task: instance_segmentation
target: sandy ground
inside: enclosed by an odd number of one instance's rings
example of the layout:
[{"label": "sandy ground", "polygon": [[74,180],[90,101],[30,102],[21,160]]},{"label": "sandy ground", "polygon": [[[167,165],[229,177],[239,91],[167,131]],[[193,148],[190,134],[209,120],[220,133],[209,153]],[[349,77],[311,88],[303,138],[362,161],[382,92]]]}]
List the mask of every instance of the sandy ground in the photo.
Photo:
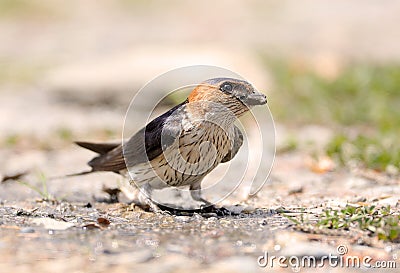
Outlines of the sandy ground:
[{"label": "sandy ground", "polygon": [[[260,53],[303,59],[318,69],[331,72],[345,62],[367,61],[390,62],[400,60],[400,41],[397,36],[400,2],[392,1],[378,5],[373,1],[337,1],[333,3],[310,1],[301,4],[289,1],[272,2],[254,1],[249,5],[224,1],[191,3],[176,1],[163,5],[104,1],[99,4],[95,1],[75,2],[44,1],[31,13],[3,15],[0,22],[0,31],[6,37],[0,44],[1,69],[0,78],[0,174],[4,177],[27,171],[19,180],[41,188],[42,173],[49,193],[56,201],[43,201],[37,192],[12,180],[0,183],[0,272],[204,272],[250,272],[288,269],[277,267],[259,268],[256,259],[266,251],[271,255],[295,256],[336,254],[338,245],[345,245],[351,254],[363,257],[368,255],[377,260],[396,261],[399,268],[399,244],[386,243],[358,233],[309,234],[296,231],[290,221],[279,212],[283,209],[298,215],[299,209],[304,208],[313,216],[326,207],[336,207],[351,203],[365,202],[378,205],[390,205],[398,212],[400,191],[397,180],[381,174],[349,171],[334,166],[329,172],[315,173],[315,164],[305,149],[277,154],[271,175],[261,191],[251,199],[247,196],[249,180],[220,204],[236,211],[238,215],[221,217],[214,215],[173,216],[150,213],[129,205],[129,196],[120,194],[120,203],[112,204],[101,202],[110,197],[102,191],[103,186],[114,188],[123,185],[123,178],[106,173],[67,178],[61,176],[83,170],[93,154],[73,145],[72,140],[89,140],[102,141],[121,138],[124,116],[130,100],[138,89],[160,73],[179,66],[191,64],[211,64],[226,67],[244,76],[273,99],[273,83],[260,57]],[[303,144],[311,143],[321,148],[333,133],[330,128],[310,125],[300,128],[289,128],[284,124],[276,123],[276,140],[278,148],[284,145],[290,135],[295,133]],[[246,163],[246,153],[242,152],[232,163],[228,178],[228,182],[235,183],[236,169]],[[147,114],[138,110],[136,119],[131,120],[132,127]],[[324,266],[332,272],[347,272],[347,268]],[[165,90],[157,90],[147,96],[149,103],[159,93]],[[247,142],[253,143],[254,134],[250,131]],[[211,183],[222,169],[208,178]],[[396,269],[386,269],[382,272],[397,272]],[[302,268],[306,272],[316,269]]]}]

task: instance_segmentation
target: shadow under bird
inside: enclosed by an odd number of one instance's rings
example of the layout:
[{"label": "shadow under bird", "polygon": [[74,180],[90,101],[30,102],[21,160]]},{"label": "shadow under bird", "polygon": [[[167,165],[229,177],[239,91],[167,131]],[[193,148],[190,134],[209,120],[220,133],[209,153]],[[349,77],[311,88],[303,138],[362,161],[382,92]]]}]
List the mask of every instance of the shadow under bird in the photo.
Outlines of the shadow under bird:
[{"label": "shadow under bird", "polygon": [[204,177],[214,169],[218,164],[230,161],[237,153],[243,142],[243,135],[239,128],[234,125],[235,120],[248,111],[252,106],[266,104],[267,100],[265,95],[259,92],[248,82],[232,78],[214,78],[205,81],[194,87],[186,100],[153,120],[129,139],[121,143],[103,143],[75,142],[80,146],[99,154],[87,163],[92,169],[81,174],[103,171],[115,172],[130,178],[131,183],[141,188],[143,200],[154,211],[159,211],[161,205],[152,201],[151,196],[152,189],[162,189],[168,187],[179,187],[188,186],[193,199],[204,203],[205,207],[214,207],[214,205],[201,197],[201,183]]}]

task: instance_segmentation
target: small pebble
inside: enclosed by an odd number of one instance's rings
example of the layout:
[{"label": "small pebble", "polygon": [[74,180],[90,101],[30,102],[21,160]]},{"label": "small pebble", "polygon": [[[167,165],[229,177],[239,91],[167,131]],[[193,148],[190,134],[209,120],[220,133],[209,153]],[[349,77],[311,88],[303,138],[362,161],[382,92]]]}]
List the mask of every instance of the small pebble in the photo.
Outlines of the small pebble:
[{"label": "small pebble", "polygon": [[35,232],[34,228],[30,227],[25,227],[20,229],[20,233],[33,233]]},{"label": "small pebble", "polygon": [[116,253],[108,249],[104,249],[103,252],[103,254],[110,255]]},{"label": "small pebble", "polygon": [[351,203],[366,202],[367,200],[367,198],[362,196],[357,196],[359,197],[354,197],[354,198],[350,200],[350,204]]}]

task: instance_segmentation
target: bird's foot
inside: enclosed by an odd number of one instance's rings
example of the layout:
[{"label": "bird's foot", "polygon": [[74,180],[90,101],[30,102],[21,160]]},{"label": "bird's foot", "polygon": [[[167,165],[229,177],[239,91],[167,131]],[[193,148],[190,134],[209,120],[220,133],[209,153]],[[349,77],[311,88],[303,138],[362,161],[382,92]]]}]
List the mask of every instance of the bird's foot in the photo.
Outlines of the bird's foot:
[{"label": "bird's foot", "polygon": [[150,211],[155,213],[164,215],[169,216],[173,214],[173,211],[170,210],[169,207],[158,204],[152,201],[151,199],[147,199],[145,202],[146,205],[148,206],[149,210]]},{"label": "bird's foot", "polygon": [[165,207],[154,202],[150,199],[146,199],[144,200],[135,200],[130,204],[135,206],[146,212],[151,212],[166,215],[171,215],[171,212],[170,212],[164,208]]},{"label": "bird's foot", "polygon": [[204,217],[219,216],[228,216],[237,215],[237,213],[231,211],[223,207],[219,208],[213,205],[209,205],[203,206],[198,209],[191,209],[175,208],[168,206],[160,205],[159,203],[158,208],[158,209],[171,215],[182,216],[192,216],[195,214],[199,214]]},{"label": "bird's foot", "polygon": [[200,209],[200,213],[214,213],[218,216],[229,216],[236,215],[238,214],[229,210],[224,207],[217,207],[213,204],[209,205],[210,204],[206,204],[206,205],[201,207]]},{"label": "bird's foot", "polygon": [[231,211],[224,207],[218,207],[208,202],[199,208],[197,209],[188,209],[178,208],[171,206],[166,205],[158,204],[149,199],[148,199],[143,202],[134,202],[135,206],[137,206],[145,211],[150,211],[158,214],[167,215],[178,215],[190,216],[196,213],[201,215],[205,217],[216,216],[229,216],[238,215],[238,213]]}]

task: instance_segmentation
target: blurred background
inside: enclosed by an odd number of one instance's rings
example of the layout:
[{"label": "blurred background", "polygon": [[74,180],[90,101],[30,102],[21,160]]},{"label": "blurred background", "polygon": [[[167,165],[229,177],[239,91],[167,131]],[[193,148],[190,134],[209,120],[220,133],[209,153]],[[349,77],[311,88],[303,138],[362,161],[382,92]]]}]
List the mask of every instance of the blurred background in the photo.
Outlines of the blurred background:
[{"label": "blurred background", "polygon": [[[399,25],[400,1],[345,0],[329,1],[314,0],[298,1],[219,1],[69,0],[0,0],[0,180],[0,253],[2,269],[11,272],[18,266],[19,272],[62,272],[100,271],[101,268],[119,268],[118,272],[146,271],[173,272],[174,268],[199,269],[191,272],[256,272],[256,257],[273,248],[279,254],[292,255],[337,253],[329,247],[338,243],[336,236],[330,242],[326,236],[289,231],[290,221],[279,214],[271,215],[268,209],[286,208],[321,213],[321,208],[342,207],[349,203],[376,206],[388,205],[399,213],[400,124],[400,40]],[[229,205],[240,203],[250,207],[248,218],[175,218],[127,209],[125,196],[120,195],[121,204],[105,204],[97,201],[111,201],[106,189],[123,188],[120,176],[104,173],[72,178],[54,178],[87,169],[86,163],[94,154],[74,145],[73,140],[96,141],[120,140],[125,114],[131,99],[140,88],[159,74],[178,67],[199,64],[223,67],[240,74],[268,96],[268,104],[275,120],[277,152],[270,180],[256,196],[249,199],[245,191],[236,191]],[[340,238],[358,246],[358,254],[370,254],[368,246],[376,247],[372,257],[391,259],[392,245],[385,245],[368,232],[361,240],[358,231],[353,234],[346,229]],[[31,221],[55,216],[64,225],[71,224],[78,228],[56,233],[40,229]],[[111,227],[98,229],[101,234],[87,232],[80,227],[87,222],[97,224],[99,216],[111,218]],[[400,235],[398,220],[384,235],[398,241]],[[161,89],[146,93],[151,106],[156,96],[170,91]],[[177,103],[182,97],[165,101],[165,109]],[[250,148],[260,152],[252,140],[250,131]],[[236,156],[233,164],[243,164],[241,157]],[[138,121],[148,114],[137,111]],[[235,166],[230,174],[236,179]],[[326,243],[315,246],[316,240]]]},{"label": "blurred background", "polygon": [[[159,74],[184,65],[204,64],[224,67],[242,75],[259,89],[265,91],[269,98],[269,105],[276,122],[278,155],[303,149],[311,156],[312,168],[323,172],[338,164],[347,165],[350,161],[377,170],[397,174],[400,160],[398,134],[400,122],[400,86],[398,17],[400,6],[399,1],[387,1],[383,4],[372,1],[246,1],[203,1],[199,2],[171,1],[167,2],[122,0],[109,1],[1,0],[0,5],[0,31],[2,35],[0,46],[0,171],[4,176],[26,170],[55,175],[79,171],[91,153],[76,148],[70,143],[74,140],[91,140],[100,141],[121,138],[123,117],[133,95],[139,88]],[[321,169],[319,163],[320,156],[324,158]],[[151,104],[153,95],[148,93]]]}]

